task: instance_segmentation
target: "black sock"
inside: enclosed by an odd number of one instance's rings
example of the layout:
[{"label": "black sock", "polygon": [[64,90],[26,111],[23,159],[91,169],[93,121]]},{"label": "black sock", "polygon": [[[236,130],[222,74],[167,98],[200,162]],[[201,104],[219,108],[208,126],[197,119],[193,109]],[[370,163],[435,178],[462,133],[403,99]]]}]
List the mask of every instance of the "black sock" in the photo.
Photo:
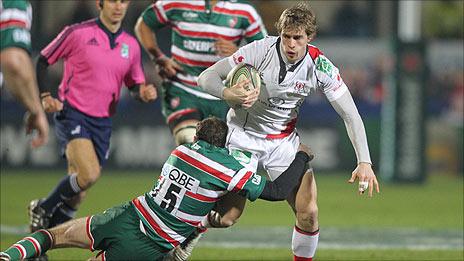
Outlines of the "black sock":
[{"label": "black sock", "polygon": [[77,209],[74,208],[70,206],[65,202],[64,202],[58,206],[55,211],[50,222],[50,227],[54,227],[67,221],[71,220],[75,216]]},{"label": "black sock", "polygon": [[81,192],[81,188],[79,186],[77,182],[77,174],[71,174],[73,175],[68,175],[61,180],[55,188],[48,196],[40,205],[47,213],[53,213],[60,202],[63,202],[64,200],[69,199],[73,197]]}]

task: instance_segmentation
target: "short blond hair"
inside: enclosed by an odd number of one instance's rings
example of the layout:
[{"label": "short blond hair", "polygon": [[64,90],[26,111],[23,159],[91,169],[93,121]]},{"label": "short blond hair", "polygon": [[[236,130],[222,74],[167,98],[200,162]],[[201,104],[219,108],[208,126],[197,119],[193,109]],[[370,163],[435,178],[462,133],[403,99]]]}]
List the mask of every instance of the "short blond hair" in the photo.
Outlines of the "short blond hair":
[{"label": "short blond hair", "polygon": [[304,30],[310,39],[313,39],[316,34],[317,28],[316,21],[316,17],[310,6],[302,2],[299,3],[291,7],[284,10],[279,19],[275,24],[275,27],[280,35],[284,29],[304,29]]}]

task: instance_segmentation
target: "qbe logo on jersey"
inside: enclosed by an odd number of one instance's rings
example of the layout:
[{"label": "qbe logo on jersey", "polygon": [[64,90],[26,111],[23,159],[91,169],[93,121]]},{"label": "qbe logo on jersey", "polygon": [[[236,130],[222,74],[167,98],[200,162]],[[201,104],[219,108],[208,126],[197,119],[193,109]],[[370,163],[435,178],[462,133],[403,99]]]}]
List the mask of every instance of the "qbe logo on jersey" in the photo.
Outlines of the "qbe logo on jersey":
[{"label": "qbe logo on jersey", "polygon": [[121,47],[121,53],[120,53],[122,58],[127,58],[125,59],[129,58],[129,46],[127,44],[123,43]]},{"label": "qbe logo on jersey", "polygon": [[186,193],[191,193],[196,194],[200,183],[200,181],[190,176],[176,168],[170,165],[166,164],[163,168],[156,187],[149,193],[154,199],[154,200],[160,207],[164,209],[171,214],[175,214],[181,203]]}]

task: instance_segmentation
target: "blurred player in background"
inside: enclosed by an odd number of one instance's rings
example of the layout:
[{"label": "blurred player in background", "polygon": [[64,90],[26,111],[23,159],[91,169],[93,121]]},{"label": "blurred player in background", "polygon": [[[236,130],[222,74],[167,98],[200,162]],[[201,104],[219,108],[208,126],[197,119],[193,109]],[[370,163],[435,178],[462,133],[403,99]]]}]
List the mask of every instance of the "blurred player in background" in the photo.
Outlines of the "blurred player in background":
[{"label": "blurred player in background", "polygon": [[[123,84],[128,87],[132,95],[145,102],[153,101],[156,97],[156,90],[153,85],[146,85],[141,60],[141,51],[136,39],[121,29],[121,25],[130,1],[124,0],[97,0],[96,4],[100,12],[98,18],[67,26],[51,43],[42,50],[37,66],[37,76],[42,103],[46,112],[50,113],[54,112],[55,129],[60,146],[68,164],[68,175],[59,182],[47,198],[32,201],[29,207],[30,225],[32,232],[40,229],[52,227],[71,219],[74,215],[87,190],[99,179],[103,164],[107,159],[112,125],[110,117],[114,114]],[[58,99],[53,97],[46,78],[49,65],[56,63],[60,59],[64,60],[64,70],[62,80],[58,90]]]},{"label": "blurred player in background", "polygon": [[[197,77],[202,71],[222,58],[233,54],[241,40],[248,42],[263,38],[267,33],[264,28],[261,18],[253,6],[246,1],[217,1],[213,0],[183,1],[168,1],[158,0],[142,13],[135,27],[137,37],[159,69],[159,73],[164,79],[162,105],[162,112],[177,144],[192,143],[195,132],[195,127],[197,122],[211,115],[224,119],[228,109],[227,103],[202,91],[197,85]],[[159,48],[155,34],[162,28],[167,26],[172,27],[172,35],[171,58],[165,56]]]},{"label": "blurred player in background", "polygon": [[228,128],[225,122],[216,118],[207,118],[197,124],[195,143],[182,145],[176,148],[171,154],[164,165],[160,177],[152,190],[125,204],[111,208],[100,214],[74,220],[48,230],[42,229],[21,240],[0,254],[0,260],[17,260],[37,256],[51,249],[66,247],[76,247],[94,250],[100,250],[101,260],[160,260],[174,247],[180,244],[196,231],[221,196],[231,191],[238,193],[252,201],[258,198],[269,200],[284,200],[296,187],[309,166],[308,162],[314,157],[307,146],[300,144],[294,160],[286,171],[278,178],[271,182],[246,169],[231,155],[225,147]]},{"label": "blurred player in background", "polygon": [[0,0],[0,31],[1,35],[0,48],[1,73],[5,79],[6,85],[11,93],[26,107],[26,131],[29,135],[33,130],[37,131],[31,142],[32,147],[38,147],[48,142],[49,128],[47,119],[40,102],[37,84],[30,55],[31,49],[31,38],[30,31],[32,19],[32,9],[30,3],[25,0],[9,1]]},{"label": "blurred player in background", "polygon": [[[227,116],[229,128],[228,147],[232,154],[242,155],[241,163],[255,171],[260,162],[272,180],[277,179],[293,159],[299,145],[299,138],[295,128],[299,110],[305,98],[317,89],[321,90],[343,120],[357,157],[357,165],[348,182],[352,183],[358,178],[360,195],[368,188],[371,197],[374,187],[379,193],[379,185],[372,169],[366,134],[363,123],[348,89],[341,77],[338,69],[323,54],[317,47],[308,44],[316,35],[316,21],[314,13],[306,4],[300,3],[284,11],[276,24],[280,37],[269,37],[244,46],[231,56],[220,61],[203,72],[199,77],[199,85],[209,93],[228,102],[232,107]],[[317,247],[319,232],[317,199],[317,190],[313,172],[310,169],[304,177],[298,190],[286,199],[297,216],[292,239],[292,248],[295,260],[312,260]],[[240,62],[251,64],[262,74],[263,86],[255,103],[248,100],[252,91],[247,92],[240,83],[227,89],[222,82],[233,67]]]}]

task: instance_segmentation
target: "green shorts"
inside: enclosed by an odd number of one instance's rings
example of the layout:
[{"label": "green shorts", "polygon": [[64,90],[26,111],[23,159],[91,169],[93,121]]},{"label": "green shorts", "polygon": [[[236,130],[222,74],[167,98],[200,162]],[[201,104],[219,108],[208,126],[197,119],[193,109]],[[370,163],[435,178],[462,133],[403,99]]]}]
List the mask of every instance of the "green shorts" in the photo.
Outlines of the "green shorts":
[{"label": "green shorts", "polygon": [[129,202],[125,204],[108,209],[101,214],[90,216],[87,220],[87,229],[88,235],[91,240],[91,250],[103,250],[100,254],[104,255],[104,260],[160,260],[167,254],[167,250],[158,245],[144,234],[140,230],[140,220],[133,206]]},{"label": "green shorts", "polygon": [[162,112],[171,131],[177,125],[181,122],[188,120],[196,120],[201,121],[201,120],[211,116],[215,116],[223,120],[225,120],[227,112],[229,108],[228,104],[222,100],[211,100],[198,97],[175,86],[169,82],[165,82],[163,85],[162,100],[161,107],[162,105]]}]

